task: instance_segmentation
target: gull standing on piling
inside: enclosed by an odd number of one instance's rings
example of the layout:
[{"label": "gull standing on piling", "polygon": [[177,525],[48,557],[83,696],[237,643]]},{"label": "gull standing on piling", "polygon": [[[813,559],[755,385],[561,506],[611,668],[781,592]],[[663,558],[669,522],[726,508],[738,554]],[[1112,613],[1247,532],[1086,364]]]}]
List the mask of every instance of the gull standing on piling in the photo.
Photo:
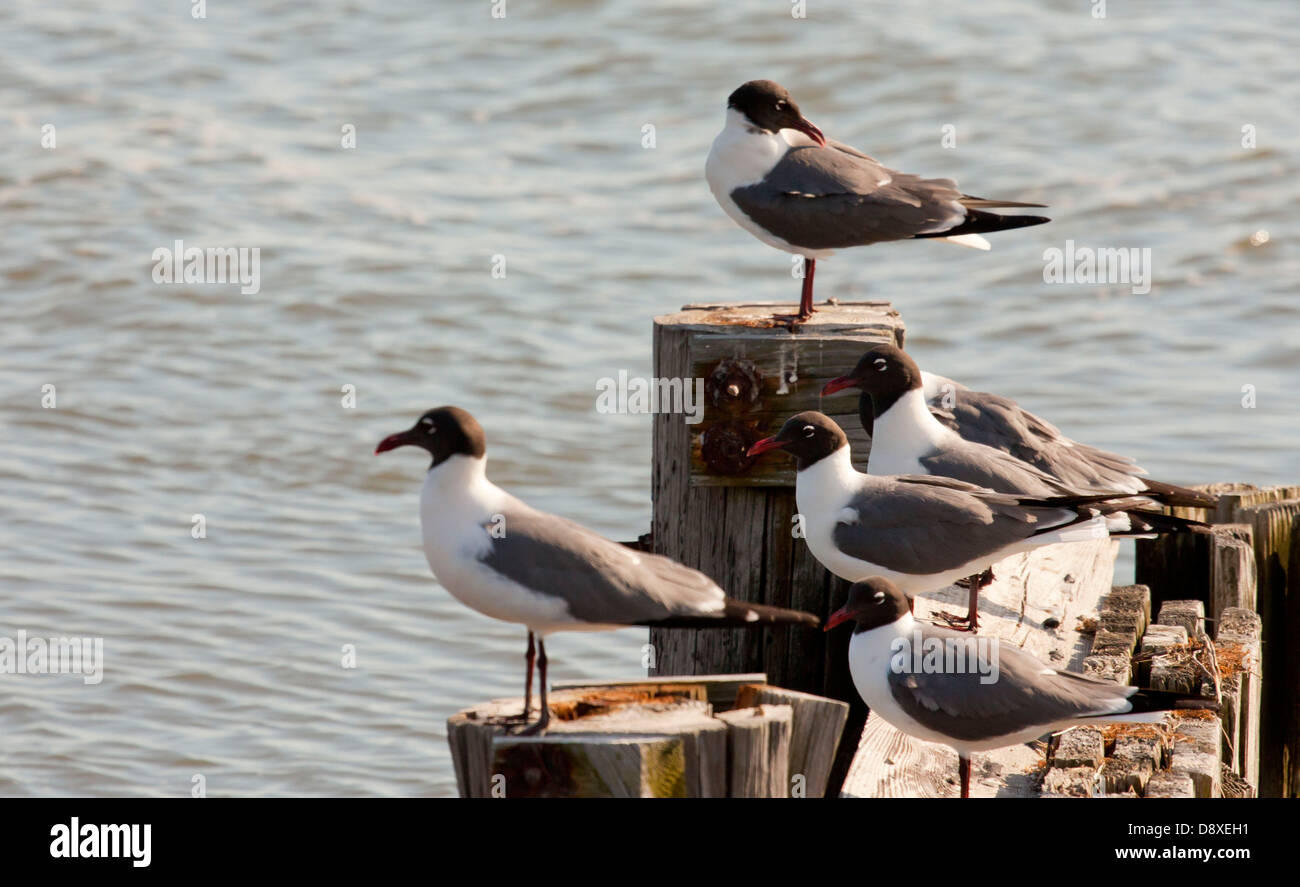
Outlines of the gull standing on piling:
[{"label": "gull standing on piling", "polygon": [[[776,436],[765,438],[750,446],[750,456],[779,448],[796,460],[796,501],[809,550],[829,571],[852,582],[880,575],[898,584],[908,596],[942,588],[961,578],[973,576],[1008,556],[1048,544],[1089,541],[1102,538],[1189,530],[1205,526],[1197,522],[1133,509],[1148,503],[1122,493],[1107,492],[1045,497],[998,493],[970,483],[934,476],[882,476],[862,474],[852,466],[847,436],[832,419],[817,411],[806,411],[789,418]],[[971,629],[977,626],[977,592],[972,597],[967,621]]]},{"label": "gull standing on piling", "polygon": [[833,255],[835,249],[909,239],[936,238],[979,249],[991,248],[980,234],[1041,224],[1050,220],[1040,216],[1002,216],[988,209],[1042,207],[1038,204],[984,199],[963,194],[951,178],[928,179],[892,170],[855,148],[826,138],[803,114],[787,90],[771,80],[754,80],[741,85],[728,97],[725,126],[713,142],[704,170],[711,191],[729,217],[765,244],[804,257],[804,271],[798,320],[807,320],[813,312],[813,283],[816,260]]},{"label": "gull standing on piling", "polygon": [[[854,686],[872,713],[907,735],[952,747],[959,754],[960,797],[969,797],[971,754],[1021,743],[1076,725],[1103,723],[1160,723],[1170,710],[1216,710],[1213,699],[1164,691],[1146,690],[1054,669],[1010,644],[963,634],[914,620],[905,593],[890,580],[875,576],[851,586],[846,604],[827,619],[826,631],[851,620],[856,624],[849,648],[849,665]],[[940,657],[922,656],[918,644],[926,651],[938,650]],[[936,670],[932,667],[937,658],[943,664]]]},{"label": "gull standing on piling", "polygon": [[422,448],[433,457],[421,490],[420,515],[424,551],[431,569],[444,588],[466,606],[493,618],[527,626],[525,707],[521,718],[525,723],[530,713],[534,663],[539,671],[540,719],[523,733],[537,734],[548,726],[546,636],[557,631],[605,631],[631,626],[730,628],[789,623],[816,626],[820,620],[810,613],[732,600],[707,576],[663,556],[635,551],[564,518],[532,508],[486,479],[486,437],[479,423],[464,409],[447,405],[424,413],[411,428],[385,437],[374,450],[377,454],[408,445]]},{"label": "gull standing on piling", "polygon": [[[954,429],[937,418],[926,396],[927,378],[910,356],[893,344],[882,343],[869,348],[851,372],[828,382],[820,392],[824,396],[853,387],[860,388],[859,413],[872,441],[867,472],[876,475],[926,475],[952,478],[1003,493],[1041,497],[1078,495],[1101,491],[1141,496],[1170,505],[1215,507],[1216,497],[1174,485],[1141,478],[1145,472],[1129,459],[1073,442],[1047,423],[1021,411],[1003,397],[993,406],[995,396],[966,391],[964,417],[972,417]],[[963,424],[983,437],[994,424],[1010,431],[1018,417],[1023,438],[1040,442],[1034,451],[1049,469],[1021,459],[1004,450],[964,438]],[[979,591],[993,580],[991,569],[967,579],[971,602],[968,612],[974,614]],[[1030,427],[1042,430],[1043,434],[1029,439]],[[939,393],[956,399],[956,388]]]},{"label": "gull standing on piling", "polygon": [[851,372],[827,382],[821,392],[822,397],[851,388],[860,389],[859,412],[865,430],[873,437],[867,470],[874,475],[927,474],[956,478],[1001,492],[1047,495],[1085,491],[1100,488],[1147,497],[1166,505],[1207,508],[1217,506],[1217,496],[1144,477],[1147,473],[1131,459],[1071,440],[1048,422],[1028,412],[1006,397],[971,390],[954,381],[922,371],[911,357],[895,345],[884,343],[868,348]]}]

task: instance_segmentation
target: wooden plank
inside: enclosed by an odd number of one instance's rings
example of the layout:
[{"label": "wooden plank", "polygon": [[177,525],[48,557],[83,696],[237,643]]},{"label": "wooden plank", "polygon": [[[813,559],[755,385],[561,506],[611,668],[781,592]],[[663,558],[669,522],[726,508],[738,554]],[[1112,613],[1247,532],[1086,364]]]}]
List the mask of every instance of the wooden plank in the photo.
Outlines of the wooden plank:
[{"label": "wooden plank", "polygon": [[789,773],[791,780],[797,780],[798,797],[823,797],[849,711],[848,703],[796,691],[760,685],[749,685],[741,688],[736,703],[736,708],[747,708],[762,705],[789,705],[793,712],[793,729],[790,745]]},{"label": "wooden plank", "polygon": [[687,797],[687,787],[684,746],[681,737],[620,735],[520,737],[499,734],[492,741],[492,767],[504,792],[501,797],[555,798],[560,797],[611,798],[642,797]]},{"label": "wooden plank", "polygon": [[790,796],[789,761],[794,709],[788,705],[761,705],[756,707],[719,713],[716,718],[726,724],[729,763],[728,772],[728,797],[750,797],[779,798]]},{"label": "wooden plank", "polygon": [[1253,530],[1249,524],[1229,524],[1215,527],[1212,543],[1210,571],[1210,597],[1207,616],[1212,623],[1217,625],[1222,613],[1229,608],[1243,608],[1254,610],[1257,604],[1256,571],[1253,544]]},{"label": "wooden plank", "polygon": [[1258,614],[1247,608],[1227,608],[1222,613],[1216,628],[1216,659],[1220,670],[1221,698],[1221,717],[1224,724],[1223,761],[1253,787],[1257,787],[1259,782],[1261,678],[1260,653],[1261,623]]},{"label": "wooden plank", "polygon": [[865,471],[870,439],[857,420],[857,396],[846,395],[823,401],[819,392],[826,381],[850,371],[868,346],[885,340],[902,346],[904,327],[896,311],[886,302],[859,302],[822,306],[809,322],[793,328],[769,326],[772,305],[688,306],[678,313],[655,318],[655,330],[686,339],[685,361],[675,375],[656,365],[655,378],[704,379],[706,394],[702,421],[689,427],[690,484],[697,485],[793,487],[794,471],[788,460],[772,459],[724,458],[724,454],[745,449],[752,442],[775,431],[792,414],[814,408],[835,416],[850,437],[856,463]]},{"label": "wooden plank", "polygon": [[[1118,544],[1112,540],[1049,546],[1005,560],[994,567],[996,579],[981,595],[980,632],[1021,648],[1054,667],[1080,671],[1092,644],[1092,633],[1079,631],[1083,616],[1096,620],[1102,596],[1110,592]],[[948,747],[907,737],[872,714],[868,719],[842,791],[845,797],[945,797],[957,795],[957,755]],[[1022,744],[978,755],[972,765],[972,796],[1037,797],[1044,753]],[[932,618],[940,609],[964,612],[967,590],[952,587],[917,598],[915,609],[916,618]]]},{"label": "wooden plank", "polygon": [[[751,363],[756,375],[725,369],[721,384],[708,385],[703,422],[689,426],[681,415],[657,414],[653,417],[653,549],[706,573],[737,599],[805,610],[824,617],[842,601],[848,585],[827,573],[792,531],[796,509],[788,460],[764,459],[761,471],[743,476],[714,474],[700,480],[701,434],[714,428],[719,435],[748,423],[753,426],[734,440],[758,439],[760,417],[789,415],[811,404],[825,380],[850,370],[870,342],[903,340],[903,323],[886,302],[821,306],[811,322],[793,331],[771,326],[772,305],[688,306],[679,313],[654,319],[654,377],[711,379],[724,361]],[[657,660],[653,676],[764,671],[772,684],[845,701],[850,704],[849,733],[865,721],[865,711],[843,666],[847,656],[848,632],[828,635],[804,628],[777,627],[752,630],[650,630]],[[842,753],[829,781],[836,793],[857,739]],[[856,398],[847,396],[833,402],[843,414],[856,411]],[[855,455],[863,466],[869,450],[860,445]],[[760,378],[758,386],[744,390],[749,378]],[[859,423],[845,419],[850,432]]]},{"label": "wooden plank", "polygon": [[715,710],[724,710],[737,707],[737,695],[742,687],[767,684],[766,674],[754,673],[658,677],[652,680],[637,678],[597,682],[567,682],[551,684],[553,691],[571,690],[578,691],[593,691],[617,688],[645,692],[655,692],[671,690],[677,688],[700,688],[703,692],[694,698],[706,699]]},{"label": "wooden plank", "polygon": [[[672,736],[681,745],[683,776],[686,796],[717,797],[726,793],[726,728],[713,717],[702,686],[673,688],[653,693],[627,689],[553,691],[550,698],[553,717],[547,733],[536,741],[568,742],[573,736],[586,736],[591,744],[632,736]],[[522,709],[522,698],[487,701],[450,717],[447,723],[448,740],[456,770],[461,797],[492,797],[511,792],[510,775],[499,769],[496,749],[500,738],[524,738],[511,735],[519,728],[505,721]],[[562,751],[556,763],[556,779],[565,779],[565,762],[582,767],[578,751]],[[523,750],[513,762],[538,767],[535,757],[544,752]],[[604,790],[584,782],[554,791]],[[648,767],[660,746],[638,752]],[[514,788],[515,794],[548,791],[531,784]],[[620,762],[632,751],[613,753]],[[514,777],[525,771],[515,770]]]},{"label": "wooden plank", "polygon": [[1260,797],[1300,797],[1300,555],[1292,542],[1300,512],[1300,497],[1238,508],[1237,519],[1252,524],[1257,576],[1257,607],[1263,626],[1262,651],[1263,693],[1261,731],[1261,758],[1258,788]]}]

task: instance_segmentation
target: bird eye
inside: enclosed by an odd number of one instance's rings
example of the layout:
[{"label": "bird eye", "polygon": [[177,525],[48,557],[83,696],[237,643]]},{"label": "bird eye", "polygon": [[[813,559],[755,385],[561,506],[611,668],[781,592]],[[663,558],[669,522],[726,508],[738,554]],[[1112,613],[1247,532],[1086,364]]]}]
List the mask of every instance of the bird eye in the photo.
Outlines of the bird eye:
[{"label": "bird eye", "polygon": [[877,591],[873,596],[874,600],[878,603],[883,603],[885,599],[885,595],[882,591]]},{"label": "bird eye", "polygon": [[878,370],[883,372],[887,369],[888,363],[886,359],[882,358],[877,358],[874,362]]},{"label": "bird eye", "polygon": [[426,431],[427,434],[432,434],[436,432],[436,426],[431,418],[426,417],[421,419],[421,423],[427,426]]},{"label": "bird eye", "polygon": [[804,435],[806,438],[810,438],[814,436],[816,430],[814,426],[810,425],[806,425],[803,429]]},{"label": "bird eye", "polygon": [[787,106],[787,102],[784,100],[778,100],[775,106],[777,110],[784,110]]}]

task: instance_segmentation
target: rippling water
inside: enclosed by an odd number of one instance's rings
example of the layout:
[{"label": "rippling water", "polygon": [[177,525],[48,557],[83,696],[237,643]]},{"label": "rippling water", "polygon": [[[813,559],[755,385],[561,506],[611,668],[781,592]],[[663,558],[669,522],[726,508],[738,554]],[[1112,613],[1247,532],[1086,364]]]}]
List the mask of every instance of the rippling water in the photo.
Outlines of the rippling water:
[{"label": "rippling water", "polygon": [[[1081,439],[1137,455],[1158,478],[1296,483],[1300,159],[1298,6],[1110,2],[1104,21],[1068,0],[876,4],[809,0],[806,20],[791,19],[789,3],[508,2],[505,20],[480,3],[208,3],[206,20],[192,20],[186,3],[21,1],[0,7],[0,198],[4,303],[0,337],[0,634],[102,636],[107,668],[99,686],[72,677],[0,676],[0,795],[178,795],[201,773],[211,795],[444,795],[455,791],[442,723],[460,706],[519,690],[523,632],[466,612],[435,585],[420,554],[416,494],[425,462],[410,450],[374,460],[372,445],[428,407],[451,401],[473,410],[488,428],[494,479],[526,498],[626,540],[649,528],[649,419],[594,414],[595,379],[622,370],[649,375],[650,317],[692,301],[794,298],[787,255],[762,246],[723,217],[703,182],[702,164],[730,89],[753,76],[780,80],[825,131],[908,171],[956,177],[970,192],[1051,203],[1053,224],[995,237],[993,253],[914,243],[847,252],[818,266],[819,297],[890,298],[907,319],[911,349],[927,368],[1019,399]],[[1156,285],[1143,297],[1125,287],[1044,285],[1042,251],[1070,239],[1081,245],[1152,248]],[[260,248],[262,289],[152,283],[152,251],[175,242]],[[556,638],[553,674],[558,680],[639,675],[642,631]],[[341,668],[342,645],[356,645],[358,668]],[[191,538],[192,515],[205,515],[207,538]],[[1257,407],[1242,409],[1242,386],[1254,385]],[[44,385],[55,385],[57,409],[42,408]],[[956,148],[940,145],[943,125],[956,127]],[[346,124],[356,127],[356,149],[340,147]],[[55,125],[56,148],[41,147],[44,125]],[[355,385],[356,408],[342,406],[342,386]],[[656,147],[642,148],[643,125],[655,126]],[[1256,127],[1257,147],[1241,147],[1245,125]],[[490,275],[495,255],[506,257],[506,278]]]}]

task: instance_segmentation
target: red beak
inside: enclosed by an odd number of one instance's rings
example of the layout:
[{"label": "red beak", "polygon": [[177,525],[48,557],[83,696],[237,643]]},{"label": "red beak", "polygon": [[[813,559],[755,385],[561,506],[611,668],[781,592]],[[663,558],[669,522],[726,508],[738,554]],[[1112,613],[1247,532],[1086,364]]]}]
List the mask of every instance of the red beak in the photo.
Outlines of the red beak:
[{"label": "red beak", "polygon": [[408,432],[400,432],[388,436],[378,443],[374,452],[375,455],[400,447],[409,443]]},{"label": "red beak", "polygon": [[826,396],[858,385],[858,381],[850,376],[841,376],[827,382],[823,387],[821,391],[821,396]]},{"label": "red beak", "polygon": [[829,631],[833,628],[851,619],[851,615],[847,612],[847,608],[841,608],[833,613],[829,616],[824,627],[824,631]]},{"label": "red beak", "polygon": [[819,128],[806,119],[801,117],[798,123],[794,124],[793,128],[806,134],[821,146],[825,146],[826,142],[824,135]]},{"label": "red beak", "polygon": [[778,440],[774,437],[767,437],[756,442],[747,450],[747,456],[753,457],[767,451],[784,447],[786,443]]}]

